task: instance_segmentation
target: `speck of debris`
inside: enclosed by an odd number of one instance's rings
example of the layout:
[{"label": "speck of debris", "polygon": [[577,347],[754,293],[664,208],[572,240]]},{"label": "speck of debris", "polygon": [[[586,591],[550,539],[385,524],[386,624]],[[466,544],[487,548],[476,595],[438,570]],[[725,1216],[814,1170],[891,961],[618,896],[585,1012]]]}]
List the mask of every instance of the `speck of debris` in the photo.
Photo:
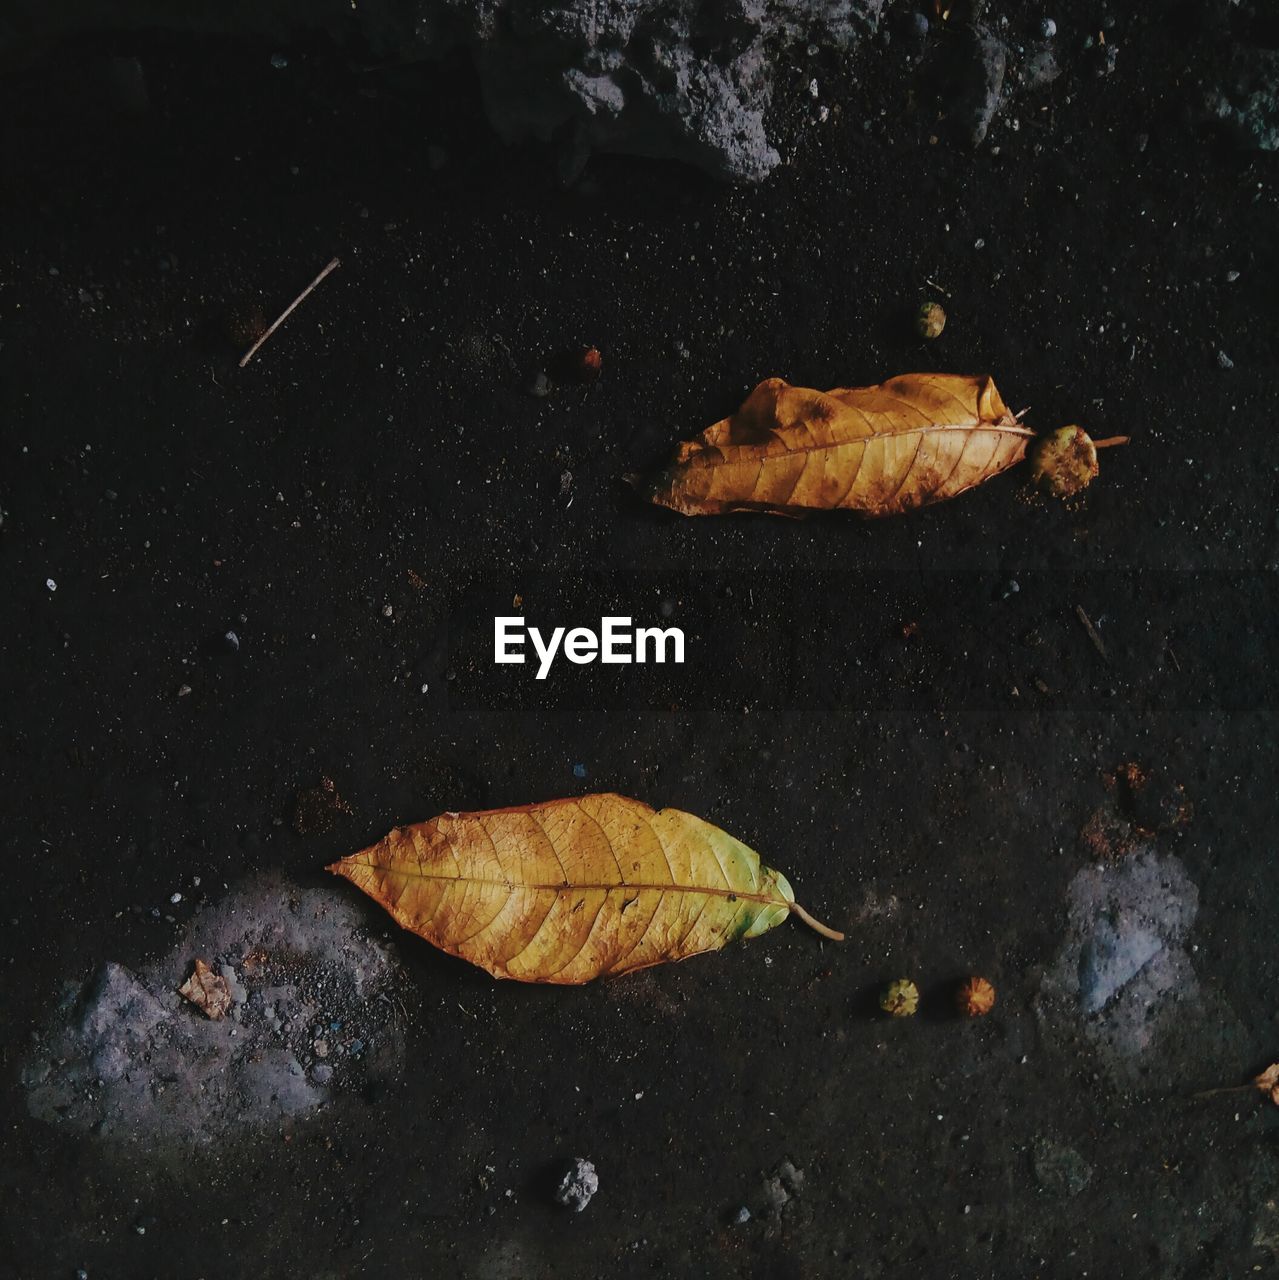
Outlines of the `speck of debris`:
[{"label": "speck of debris", "polygon": [[300,835],[305,836],[324,833],[333,829],[340,816],[351,816],[353,811],[348,802],[337,792],[335,783],[331,777],[323,776],[315,787],[301,789],[297,794],[292,820],[293,829]]}]

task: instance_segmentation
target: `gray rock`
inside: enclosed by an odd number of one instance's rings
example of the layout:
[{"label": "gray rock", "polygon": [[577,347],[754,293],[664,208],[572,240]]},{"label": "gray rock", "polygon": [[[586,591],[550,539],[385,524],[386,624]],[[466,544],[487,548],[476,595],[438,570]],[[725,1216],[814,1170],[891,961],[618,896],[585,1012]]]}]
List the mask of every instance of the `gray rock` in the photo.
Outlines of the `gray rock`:
[{"label": "gray rock", "polygon": [[984,141],[1002,100],[1008,54],[1002,41],[984,26],[974,23],[959,29],[959,91],[954,110],[955,124],[961,135],[976,148]]},{"label": "gray rock", "polygon": [[1055,965],[1045,975],[1036,1009],[1057,1034],[1080,1032],[1097,1047],[1108,1067],[1140,1062],[1175,1015],[1185,1022],[1198,1002],[1198,985],[1185,945],[1198,908],[1198,890],[1178,860],[1149,851],[1136,851],[1119,862],[1084,867],[1070,885],[1067,935]]},{"label": "gray rock", "polygon": [[582,1212],[599,1189],[598,1175],[593,1163],[580,1157],[574,1159],[571,1165],[565,1172],[554,1193],[554,1200],[558,1205],[576,1212]]},{"label": "gray rock", "polygon": [[1031,92],[1049,85],[1060,76],[1061,70],[1054,52],[1046,43],[1036,48],[1029,48],[1018,72],[1018,79],[1021,90]]},{"label": "gray rock", "polygon": [[1222,125],[1239,146],[1266,151],[1279,151],[1279,50],[1241,47],[1235,51],[1223,84],[1206,92],[1206,105],[1210,118]]},{"label": "gray rock", "polygon": [[1035,1140],[1032,1151],[1032,1164],[1037,1181],[1042,1188],[1052,1194],[1063,1197],[1072,1197],[1079,1194],[1091,1180],[1093,1169],[1075,1149],[1040,1136]]},{"label": "gray rock", "polygon": [[1091,52],[1091,65],[1093,74],[1099,78],[1103,78],[1114,73],[1117,65],[1118,55],[1118,45],[1111,43],[1103,45],[1097,45]]},{"label": "gray rock", "polygon": [[[327,1100],[326,1084],[338,1089],[357,1067],[316,1064],[309,1079],[302,1063],[313,1040],[308,1028],[317,989],[325,992],[326,1035],[343,1037],[352,1018],[362,1026],[360,1076],[393,1070],[403,1047],[389,996],[398,973],[386,949],[364,935],[360,910],[330,887],[303,889],[273,876],[248,882],[191,920],[175,947],[138,972],[109,961],[81,988],[72,985],[35,1037],[20,1070],[29,1111],[38,1119],[103,1141],[136,1143],[153,1159],[185,1161],[191,1149],[312,1112]],[[237,999],[235,1019],[217,1022],[193,1015],[174,989],[189,972],[193,956],[207,956],[231,983]],[[230,958],[288,956],[288,964],[267,982],[262,968],[233,967]],[[376,1033],[383,1048],[375,1063],[363,1050],[369,1033]]]},{"label": "gray rock", "polygon": [[470,52],[479,76],[485,109],[495,129],[508,141],[572,136],[569,174],[594,150],[684,159],[728,180],[756,181],[768,174],[781,160],[765,126],[777,49],[814,41],[844,53],[877,29],[884,0],[721,0],[713,6],[694,0],[362,0],[359,5],[315,4],[313,0],[263,0],[253,5],[200,7],[199,13],[153,0],[112,0],[49,5],[46,0],[14,0],[8,26],[0,29],[0,55],[17,53],[18,33],[25,48],[106,28],[157,28],[278,41],[289,35],[303,47],[321,37],[377,61],[417,63],[463,48]]},{"label": "gray rock", "polygon": [[762,1191],[765,1208],[775,1215],[780,1213],[784,1206],[800,1194],[804,1184],[804,1172],[794,1166],[793,1162],[788,1159],[781,1162],[763,1184]]}]

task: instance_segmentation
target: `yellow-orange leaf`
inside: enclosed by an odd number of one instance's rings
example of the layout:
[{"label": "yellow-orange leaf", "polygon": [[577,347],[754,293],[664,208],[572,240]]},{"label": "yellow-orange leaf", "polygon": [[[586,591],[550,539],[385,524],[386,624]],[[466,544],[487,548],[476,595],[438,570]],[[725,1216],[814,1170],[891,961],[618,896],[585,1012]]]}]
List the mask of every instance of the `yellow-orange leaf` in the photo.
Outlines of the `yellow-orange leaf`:
[{"label": "yellow-orange leaf", "polygon": [[757,853],[716,827],[678,809],[661,810],[613,793],[474,813],[448,813],[426,822],[396,829],[378,843],[330,866],[384,906],[400,924],[447,952],[477,964],[501,979],[571,984],[680,959],[766,932],[794,912],[828,937],[843,937],[819,924],[797,905],[785,876],[761,864]]},{"label": "yellow-orange leaf", "polygon": [[654,502],[686,515],[755,511],[794,515],[815,510],[853,510],[867,516],[888,516],[956,496],[1021,461],[1035,435],[1010,413],[990,378],[940,374],[909,374],[869,387],[816,391],[773,378],[760,383],[734,415],[711,426],[697,439],[680,445],[669,467],[653,479],[645,493]]}]

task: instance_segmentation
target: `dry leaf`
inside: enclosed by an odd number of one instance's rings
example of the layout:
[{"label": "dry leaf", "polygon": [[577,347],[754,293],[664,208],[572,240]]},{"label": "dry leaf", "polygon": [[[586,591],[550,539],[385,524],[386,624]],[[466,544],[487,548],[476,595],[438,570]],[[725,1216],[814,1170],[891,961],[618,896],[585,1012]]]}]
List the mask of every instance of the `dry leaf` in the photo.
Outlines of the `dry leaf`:
[{"label": "dry leaf", "polygon": [[232,998],[228,982],[202,959],[196,958],[191,976],[178,990],[178,994],[199,1008],[212,1020],[220,1020],[231,1010]]},{"label": "dry leaf", "polygon": [[[870,517],[893,515],[956,496],[1019,463],[1038,437],[1007,409],[991,378],[941,374],[907,374],[873,387],[839,388],[825,393],[773,378],[760,383],[734,415],[711,426],[696,440],[680,444],[670,465],[643,489],[649,500],[686,515],[750,511],[795,515],[815,510],[853,510]],[[1064,496],[1079,490],[1095,472],[1095,448],[1120,441],[1093,442],[1077,427],[1048,435],[1035,459],[1038,483]],[[1079,448],[1065,450],[1062,432],[1087,442],[1093,469],[1085,476]]]},{"label": "dry leaf", "polygon": [[761,864],[757,853],[716,827],[678,809],[656,810],[613,793],[469,814],[447,813],[427,822],[395,830],[377,844],[330,866],[382,904],[400,924],[447,952],[477,964],[501,979],[570,984],[622,973],[716,949],[737,938],[758,936],[794,913],[828,937],[843,937],[819,924],[797,905],[785,876]]},{"label": "dry leaf", "polygon": [[1254,1079],[1254,1084],[1261,1092],[1268,1094],[1272,1102],[1279,1106],[1279,1061],[1268,1067]]}]

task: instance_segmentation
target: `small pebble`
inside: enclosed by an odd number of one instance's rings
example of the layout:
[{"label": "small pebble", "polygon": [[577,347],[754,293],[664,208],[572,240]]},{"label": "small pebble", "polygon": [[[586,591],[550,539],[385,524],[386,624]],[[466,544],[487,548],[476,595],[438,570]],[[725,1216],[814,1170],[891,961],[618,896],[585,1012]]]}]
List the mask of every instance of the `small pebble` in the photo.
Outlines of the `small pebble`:
[{"label": "small pebble", "polygon": [[529,394],[539,398],[543,398],[549,395],[551,391],[550,379],[545,372],[538,371],[531,380],[528,387]]},{"label": "small pebble", "polygon": [[1224,370],[1228,370],[1234,368],[1234,362],[1225,352],[1219,350],[1217,354],[1217,362],[1219,367]]},{"label": "small pebble", "polygon": [[50,592],[56,591],[57,587],[55,580],[47,577],[45,585]]},{"label": "small pebble", "polygon": [[176,892],[171,895],[170,900],[171,905],[178,905],[182,900],[182,895],[180,892]]},{"label": "small pebble", "polygon": [[315,1083],[323,1085],[329,1083],[333,1075],[333,1068],[326,1063],[319,1063],[312,1068],[311,1075]]},{"label": "small pebble", "polygon": [[327,1041],[323,1039],[316,1039],[313,1044],[313,1049],[317,1057],[324,1058],[328,1056],[329,1048]]},{"label": "small pebble", "polygon": [[573,767],[573,773],[576,778],[583,779],[587,777],[587,769],[584,763],[576,763]]},{"label": "small pebble", "polygon": [[288,59],[284,54],[278,53],[273,53],[270,58],[270,64],[274,69],[281,70],[288,67]]},{"label": "small pebble", "polygon": [[192,693],[192,687],[186,684],[182,684],[177,691],[177,696],[180,698],[188,696]]},{"label": "small pebble", "polygon": [[585,1209],[600,1187],[596,1169],[592,1162],[579,1157],[574,1159],[571,1166],[565,1173],[554,1194],[554,1200],[558,1205],[576,1212],[580,1212]]},{"label": "small pebble", "polygon": [[1098,45],[1094,55],[1093,68],[1095,76],[1101,78],[1114,74],[1117,64],[1118,45],[1108,43],[1104,45]]},{"label": "small pebble", "polygon": [[1226,281],[1229,283],[1235,283],[1240,277],[1241,273],[1237,270],[1231,270],[1226,273]]},{"label": "small pebble", "polygon": [[744,1225],[750,1221],[751,1215],[749,1208],[743,1205],[736,1210],[732,1220],[734,1225]]},{"label": "small pebble", "polygon": [[228,630],[224,635],[223,639],[228,649],[233,652],[238,652],[240,648],[240,640],[237,634],[234,630]]},{"label": "small pebble", "polygon": [[393,617],[393,607],[390,603],[383,605],[381,612],[384,618],[389,618]]},{"label": "small pebble", "polygon": [[1040,25],[1039,33],[1043,39],[1048,40],[1055,37],[1058,29],[1055,20],[1050,17],[1046,17]]}]

